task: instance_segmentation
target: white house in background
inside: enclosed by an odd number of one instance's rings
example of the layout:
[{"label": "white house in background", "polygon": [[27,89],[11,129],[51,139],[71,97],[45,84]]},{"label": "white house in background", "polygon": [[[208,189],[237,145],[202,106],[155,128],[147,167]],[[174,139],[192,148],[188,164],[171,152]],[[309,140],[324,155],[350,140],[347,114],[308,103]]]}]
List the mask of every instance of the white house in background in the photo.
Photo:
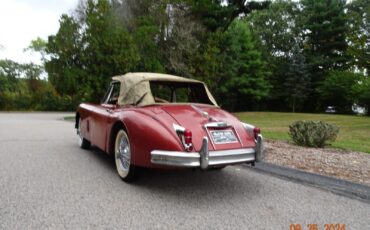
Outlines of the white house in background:
[{"label": "white house in background", "polygon": [[366,108],[364,107],[362,107],[356,104],[353,104],[352,107],[352,111],[357,114],[363,115],[366,114]]}]

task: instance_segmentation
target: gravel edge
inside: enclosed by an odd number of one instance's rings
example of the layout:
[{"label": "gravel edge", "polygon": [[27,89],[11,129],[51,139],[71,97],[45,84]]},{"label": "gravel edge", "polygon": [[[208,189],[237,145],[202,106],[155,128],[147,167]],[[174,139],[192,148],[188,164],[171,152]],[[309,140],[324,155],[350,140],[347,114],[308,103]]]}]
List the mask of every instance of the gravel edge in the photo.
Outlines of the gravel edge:
[{"label": "gravel edge", "polygon": [[[335,178],[312,173],[294,169],[275,165],[263,162],[259,162],[251,169],[285,179],[320,188],[331,192],[340,195],[359,200],[370,204],[370,187],[365,185],[355,183],[348,181]],[[245,167],[252,168],[249,166],[245,165]]]}]

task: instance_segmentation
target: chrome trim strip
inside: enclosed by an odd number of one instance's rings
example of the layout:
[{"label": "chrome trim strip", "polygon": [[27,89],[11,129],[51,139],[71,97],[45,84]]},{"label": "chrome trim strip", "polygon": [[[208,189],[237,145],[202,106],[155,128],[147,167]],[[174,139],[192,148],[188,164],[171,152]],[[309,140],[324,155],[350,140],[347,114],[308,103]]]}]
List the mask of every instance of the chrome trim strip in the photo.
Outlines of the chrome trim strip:
[{"label": "chrome trim strip", "polygon": [[238,149],[226,150],[210,151],[210,157],[230,156],[233,156],[245,154],[251,154],[255,153],[255,150],[252,148],[246,148],[244,149]]},{"label": "chrome trim strip", "polygon": [[247,149],[237,149],[229,150],[211,151],[210,154],[210,158],[209,165],[231,164],[238,163],[254,161],[255,159],[255,151],[252,147]]},{"label": "chrome trim strip", "polygon": [[185,128],[179,125],[173,123],[173,127],[176,132],[184,133],[185,132]]},{"label": "chrome trim strip", "polygon": [[183,152],[167,151],[163,151],[155,150],[151,152],[151,163],[155,164],[173,166],[194,167],[199,167],[200,165],[200,157],[199,153],[189,153]]},{"label": "chrome trim strip", "polygon": [[195,152],[190,153],[178,151],[169,151],[153,150],[151,153],[151,163],[161,165],[175,166],[186,167],[199,167],[202,169],[206,169],[210,166],[222,165],[242,163],[247,162],[254,162],[257,156],[259,157],[262,155],[256,152],[258,151],[262,152],[262,148],[258,146],[262,146],[262,135],[260,139],[259,145],[256,145],[256,148],[245,148],[228,150],[208,151],[208,145],[209,141],[207,137],[203,137],[202,146],[199,153]]},{"label": "chrome trim strip", "polygon": [[231,127],[231,125],[225,122],[212,122],[204,124],[204,127],[209,128],[222,128]]},{"label": "chrome trim strip", "polygon": [[256,157],[256,161],[258,162],[263,160],[265,156],[264,155],[264,149],[263,142],[263,138],[261,134],[260,133],[257,137],[255,151]]},{"label": "chrome trim strip", "polygon": [[202,145],[200,151],[199,150],[200,158],[200,166],[202,169],[206,169],[208,167],[209,159],[208,141],[208,139],[207,137],[203,137]]}]

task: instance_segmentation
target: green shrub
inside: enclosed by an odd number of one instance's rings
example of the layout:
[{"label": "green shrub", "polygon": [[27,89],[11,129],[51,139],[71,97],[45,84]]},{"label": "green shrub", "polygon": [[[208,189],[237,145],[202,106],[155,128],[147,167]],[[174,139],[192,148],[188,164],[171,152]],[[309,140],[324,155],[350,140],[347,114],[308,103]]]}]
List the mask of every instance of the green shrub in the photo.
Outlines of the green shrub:
[{"label": "green shrub", "polygon": [[294,143],[301,146],[314,147],[324,147],[327,142],[334,142],[339,132],[339,127],[335,125],[327,123],[320,121],[296,121],[289,126],[289,133]]}]

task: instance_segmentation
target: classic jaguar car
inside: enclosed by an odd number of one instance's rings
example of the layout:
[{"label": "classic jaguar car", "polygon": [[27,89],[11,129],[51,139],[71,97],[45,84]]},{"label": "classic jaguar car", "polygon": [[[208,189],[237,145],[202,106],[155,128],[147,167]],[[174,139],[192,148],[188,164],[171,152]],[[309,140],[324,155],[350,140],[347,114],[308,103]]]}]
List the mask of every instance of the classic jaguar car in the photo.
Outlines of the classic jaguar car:
[{"label": "classic jaguar car", "polygon": [[249,124],[240,122],[237,118],[220,108],[204,83],[196,80],[166,74],[148,73],[128,73],[124,75],[114,77],[100,105],[81,103],[76,111],[76,126],[80,147],[86,149],[93,145],[108,153],[113,155],[118,174],[124,181],[129,182],[135,178],[138,167],[157,168],[199,168],[203,170],[210,169],[221,169],[228,165],[244,163],[253,164],[261,158],[263,153],[262,136],[259,129]]}]

